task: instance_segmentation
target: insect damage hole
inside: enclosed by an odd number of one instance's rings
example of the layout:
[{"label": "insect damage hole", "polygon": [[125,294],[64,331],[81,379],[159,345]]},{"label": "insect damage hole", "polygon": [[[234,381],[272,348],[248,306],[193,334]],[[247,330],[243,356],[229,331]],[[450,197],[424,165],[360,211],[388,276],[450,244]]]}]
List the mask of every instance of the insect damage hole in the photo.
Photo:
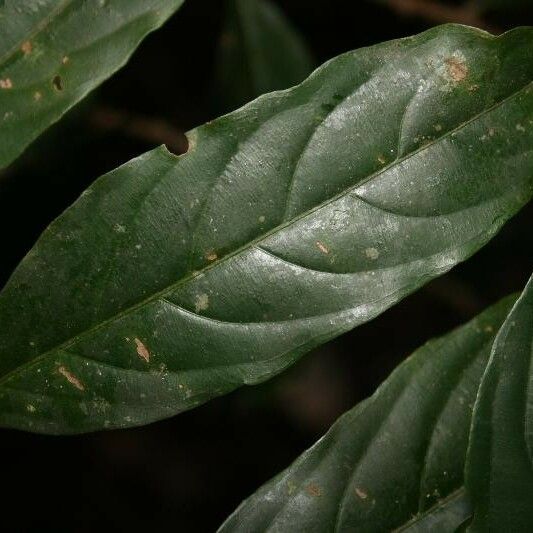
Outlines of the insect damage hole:
[{"label": "insect damage hole", "polygon": [[58,75],[57,75],[53,78],[52,83],[53,87],[58,91],[62,91],[64,87],[62,78]]}]

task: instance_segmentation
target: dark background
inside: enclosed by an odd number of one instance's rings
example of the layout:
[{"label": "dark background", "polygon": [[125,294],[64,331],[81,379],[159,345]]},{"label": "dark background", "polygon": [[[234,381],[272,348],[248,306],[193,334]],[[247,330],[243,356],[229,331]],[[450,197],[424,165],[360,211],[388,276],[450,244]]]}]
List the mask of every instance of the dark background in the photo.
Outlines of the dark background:
[{"label": "dark background", "polygon": [[[494,240],[476,256],[369,323],[310,353],[289,371],[261,386],[243,389],[174,418],[142,428],[71,437],[47,437],[0,429],[0,459],[3,490],[0,528],[5,531],[93,532],[97,530],[212,532],[243,499],[284,467],[321,436],[339,415],[370,394],[402,359],[431,337],[446,332],[505,295],[522,288],[531,272],[533,241],[531,226],[533,209],[531,205],[514,218]],[[0,174],[1,285],[49,222],[66,208],[94,178],[164,141],[175,153],[186,150],[183,132],[217,115],[213,105],[215,60],[223,16],[223,0],[190,0],[162,29],[147,37],[128,65],[40,139],[16,163]],[[400,0],[380,3],[349,0],[280,0],[276,1],[307,40],[318,64],[344,51],[419,32],[448,19],[476,23],[497,32],[533,21],[533,6],[524,1],[522,11],[473,15],[454,2],[441,3],[445,10],[417,9],[417,2]]]}]

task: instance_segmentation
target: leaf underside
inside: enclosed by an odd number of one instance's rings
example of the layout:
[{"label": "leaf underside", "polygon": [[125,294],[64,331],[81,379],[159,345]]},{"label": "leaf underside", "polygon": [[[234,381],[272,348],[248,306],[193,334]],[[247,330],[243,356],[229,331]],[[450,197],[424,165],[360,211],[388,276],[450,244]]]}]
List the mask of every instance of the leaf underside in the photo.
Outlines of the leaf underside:
[{"label": "leaf underside", "polygon": [[475,509],[474,520],[468,530],[474,532],[495,531],[524,532],[533,530],[533,388],[533,276],[522,295],[509,315],[495,341],[489,364],[482,380],[474,411],[466,471],[466,485]]},{"label": "leaf underside", "polygon": [[143,424],[175,414],[246,384],[258,383],[282,371],[310,349],[370,319],[481,248],[533,194],[532,150],[533,95],[532,30],[519,29],[496,38],[474,29],[451,25],[435,28],[421,35],[347,53],[324,65],[298,87],[259,98],[246,107],[190,132],[190,151],[178,159],[162,148],[141,156],[98,180],[79,200],[47,229],[0,293],[0,424],[41,432],[66,433]]},{"label": "leaf underside", "polygon": [[146,34],[157,28],[182,4],[184,0],[38,0],[5,0],[0,7],[0,168],[7,166],[41,133],[60,118],[63,114],[124,64]]},{"label": "leaf underside", "polygon": [[429,342],[398,367],[371,398],[361,403],[338,420],[323,438],[285,470],[242,504],[221,528],[220,532],[274,531],[279,532],[306,531],[312,532],[353,531],[362,532],[391,531],[451,532],[471,516],[471,507],[462,487],[464,467],[472,409],[495,335],[516,298],[509,297],[487,310],[471,322],[441,338]]}]

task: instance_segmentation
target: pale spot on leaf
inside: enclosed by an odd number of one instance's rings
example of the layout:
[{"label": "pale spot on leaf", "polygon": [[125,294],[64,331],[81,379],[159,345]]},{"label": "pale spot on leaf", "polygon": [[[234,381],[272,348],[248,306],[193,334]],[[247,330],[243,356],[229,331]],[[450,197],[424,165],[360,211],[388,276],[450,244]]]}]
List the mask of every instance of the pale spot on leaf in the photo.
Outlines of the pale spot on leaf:
[{"label": "pale spot on leaf", "polygon": [[291,480],[290,479],[287,483],[288,493],[289,496],[293,494],[296,491],[297,487],[295,483]]},{"label": "pale spot on leaf", "polygon": [[462,58],[456,57],[451,57],[445,60],[447,71],[448,76],[456,83],[463,81],[468,75],[468,68],[466,64]]},{"label": "pale spot on leaf", "polygon": [[329,250],[322,242],[318,241],[315,242],[317,243],[315,243],[317,247],[321,252],[325,254],[329,254]]},{"label": "pale spot on leaf", "polygon": [[365,252],[366,257],[372,260],[376,260],[379,256],[380,255],[378,250],[375,248],[371,247],[366,249]]},{"label": "pale spot on leaf", "polygon": [[32,51],[33,47],[31,42],[30,41],[26,41],[22,43],[21,48],[22,52],[26,55],[30,54]]},{"label": "pale spot on leaf", "polygon": [[11,89],[13,86],[13,84],[10,78],[6,78],[4,79],[0,79],[0,88],[3,89]]},{"label": "pale spot on leaf", "polygon": [[306,492],[310,495],[314,497],[318,497],[321,496],[321,491],[320,487],[316,484],[314,483],[310,483],[306,488]]},{"label": "pale spot on leaf", "polygon": [[140,339],[136,338],[135,337],[136,349],[138,356],[148,363],[150,359],[150,352]]},{"label": "pale spot on leaf", "polygon": [[209,297],[207,294],[203,293],[196,296],[195,306],[195,310],[197,314],[201,311],[207,310],[209,306]]},{"label": "pale spot on leaf", "polygon": [[358,487],[356,487],[355,490],[356,495],[361,499],[365,500],[366,498],[367,500],[368,495],[365,491]]},{"label": "pale spot on leaf", "polygon": [[80,380],[65,367],[61,365],[58,369],[58,372],[67,379],[67,381],[79,390],[84,392],[85,388],[83,384],[82,384]]}]

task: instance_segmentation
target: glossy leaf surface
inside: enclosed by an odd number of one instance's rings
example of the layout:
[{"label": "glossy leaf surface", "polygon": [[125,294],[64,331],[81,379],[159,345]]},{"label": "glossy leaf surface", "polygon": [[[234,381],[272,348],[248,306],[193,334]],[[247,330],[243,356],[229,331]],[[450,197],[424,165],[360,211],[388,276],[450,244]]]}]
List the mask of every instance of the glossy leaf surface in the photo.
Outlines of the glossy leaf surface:
[{"label": "glossy leaf surface", "polygon": [[7,0],[0,3],[0,168],[5,167],[19,155],[27,145],[88,93],[124,64],[145,35],[158,27],[182,4],[182,0]]},{"label": "glossy leaf surface", "polygon": [[471,508],[462,488],[463,473],[472,409],[494,338],[515,298],[507,298],[464,326],[441,338],[429,342],[398,367],[370,399],[363,402],[340,418],[323,438],[285,470],[242,504],[221,528],[221,532],[271,531],[282,532],[303,531],[316,532],[349,531],[369,532],[399,530],[403,531],[452,532],[471,515]]},{"label": "glossy leaf surface", "polygon": [[525,532],[533,529],[533,369],[533,277],[507,319],[496,339],[489,363],[481,385],[474,412],[466,473],[467,487],[475,507],[474,521],[468,530],[474,532],[494,531]]},{"label": "glossy leaf surface", "polygon": [[225,25],[219,46],[216,89],[217,99],[225,110],[232,110],[260,95],[276,90],[288,88],[299,83],[310,74],[313,68],[311,56],[301,36],[275,4],[268,0],[227,0],[227,11]]},{"label": "glossy leaf surface", "polygon": [[531,53],[533,32],[523,28],[496,39],[482,32],[458,26],[443,26],[414,37],[348,53],[326,64],[297,88],[264,96],[242,109],[190,132],[190,151],[179,159],[162,149],[154,150],[101,178],[46,231],[0,293],[0,424],[47,432],[74,432],[141,424],[175,414],[246,384],[258,383],[282,371],[315,346],[369,320],[434,277],[445,272],[483,246],[532,195],[532,128],[533,106]]}]

